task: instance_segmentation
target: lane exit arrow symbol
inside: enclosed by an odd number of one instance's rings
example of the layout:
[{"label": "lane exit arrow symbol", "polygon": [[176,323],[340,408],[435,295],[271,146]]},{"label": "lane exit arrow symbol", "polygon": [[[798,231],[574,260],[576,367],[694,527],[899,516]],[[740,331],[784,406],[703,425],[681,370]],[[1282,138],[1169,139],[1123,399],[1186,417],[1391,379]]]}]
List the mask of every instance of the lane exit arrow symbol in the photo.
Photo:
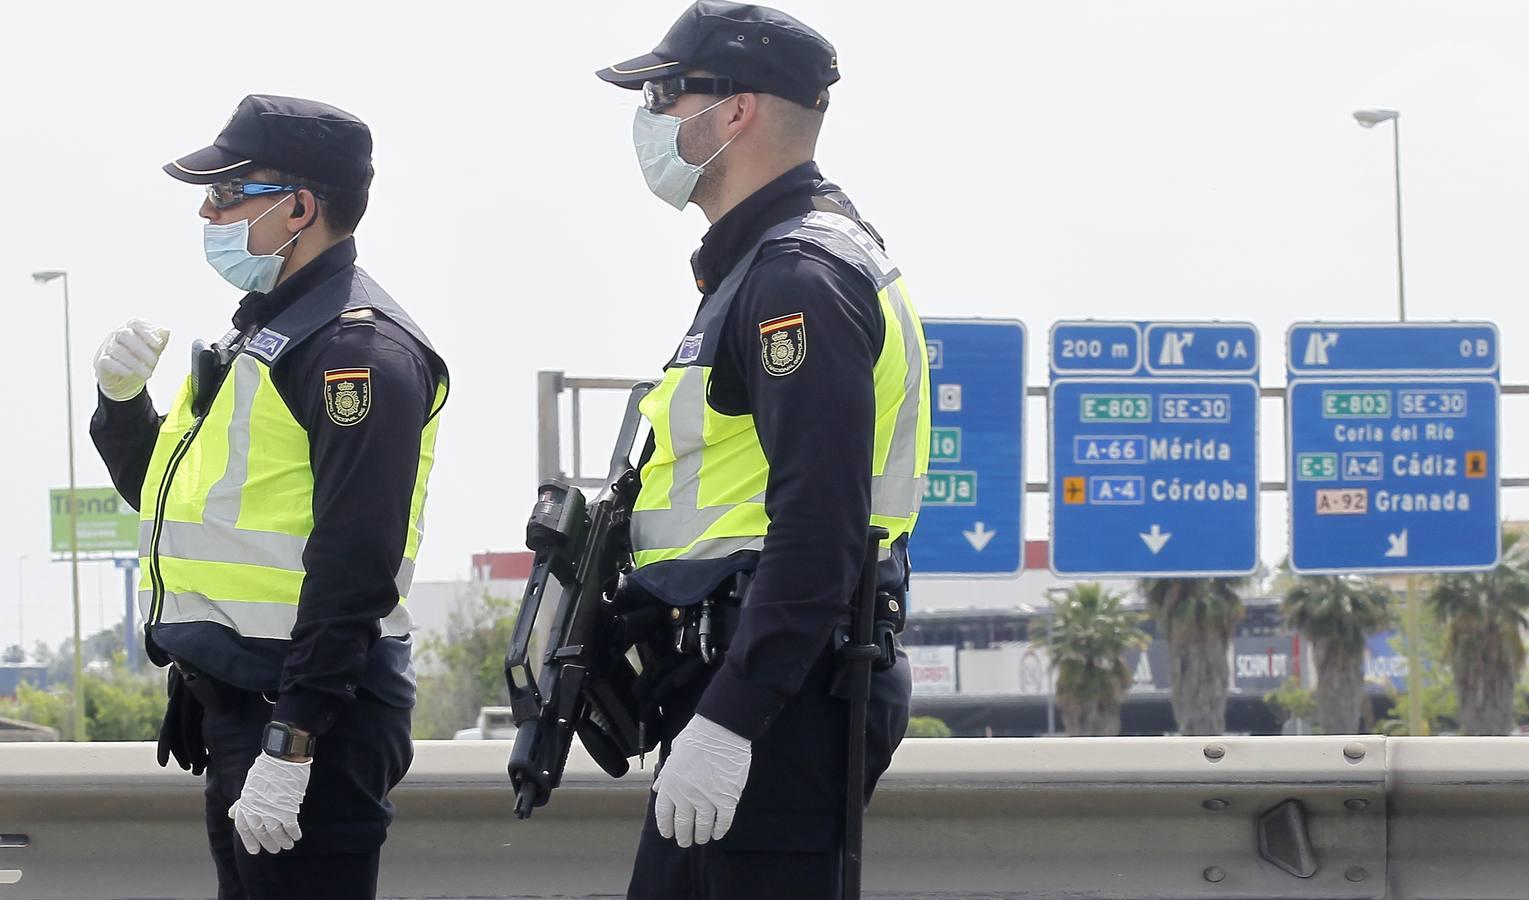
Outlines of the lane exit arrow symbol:
[{"label": "lane exit arrow symbol", "polygon": [[1154,555],[1158,554],[1171,538],[1173,534],[1162,532],[1158,524],[1154,522],[1149,533],[1139,533],[1139,536]]},{"label": "lane exit arrow symbol", "polygon": [[1404,529],[1400,534],[1388,534],[1389,549],[1383,555],[1388,558],[1404,558],[1408,556],[1408,530]]},{"label": "lane exit arrow symbol", "polygon": [[978,520],[972,530],[962,532],[975,551],[981,553],[996,535],[997,531],[990,531],[986,529],[984,522]]}]

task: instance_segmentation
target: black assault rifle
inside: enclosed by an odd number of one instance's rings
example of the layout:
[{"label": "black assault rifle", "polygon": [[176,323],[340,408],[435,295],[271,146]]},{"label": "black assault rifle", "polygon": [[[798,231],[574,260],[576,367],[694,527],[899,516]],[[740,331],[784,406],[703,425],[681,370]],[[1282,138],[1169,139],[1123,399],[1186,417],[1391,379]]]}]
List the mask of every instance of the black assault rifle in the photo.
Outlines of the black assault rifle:
[{"label": "black assault rifle", "polygon": [[[654,386],[646,382],[636,385],[630,395],[605,486],[596,499],[588,505],[580,490],[556,479],[542,484],[527,529],[526,546],[535,553],[533,568],[518,614],[505,665],[513,718],[518,728],[507,769],[517,796],[514,813],[522,820],[548,801],[551,792],[560,783],[575,734],[601,768],[615,778],[628,772],[628,758],[653,749],[643,746],[637,720],[636,669],[623,653],[625,643],[614,635],[619,626],[610,608],[623,574],[631,569],[629,522],[640,481],[630,458],[640,423],[639,402]],[[555,602],[545,633],[537,635],[538,616],[543,603]],[[540,652],[540,671],[532,671],[532,656]],[[531,647],[537,636],[546,643],[542,648]]]}]

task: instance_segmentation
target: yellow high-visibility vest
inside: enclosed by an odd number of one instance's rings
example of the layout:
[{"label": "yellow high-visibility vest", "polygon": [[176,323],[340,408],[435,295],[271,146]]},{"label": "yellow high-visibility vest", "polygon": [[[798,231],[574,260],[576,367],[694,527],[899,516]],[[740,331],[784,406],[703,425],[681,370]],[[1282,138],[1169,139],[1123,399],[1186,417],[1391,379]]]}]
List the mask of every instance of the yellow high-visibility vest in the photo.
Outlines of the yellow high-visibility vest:
[{"label": "yellow high-visibility vest", "polygon": [[[203,415],[193,411],[194,383],[188,377],[163,421],[143,485],[141,504],[139,605],[147,627],[194,622],[218,623],[245,638],[288,639],[294,625],[305,572],[303,553],[313,528],[314,484],[307,431],[293,415],[271,379],[271,360],[261,353],[258,336],[237,355]],[[401,603],[379,624],[381,637],[408,635],[413,624],[403,602],[410,588],[423,532],[423,513],[439,421],[449,386],[442,376],[423,432],[410,512],[411,527],[396,579]],[[368,297],[366,305],[386,314],[392,308],[381,293]],[[396,320],[413,333],[417,328],[401,314]]]},{"label": "yellow high-visibility vest", "polygon": [[[882,525],[891,533],[886,548],[913,530],[921,503],[930,443],[929,371],[922,327],[899,271],[872,236],[849,216],[816,210],[772,228],[733,269],[703,307],[661,383],[640,404],[653,429],[654,450],[641,470],[641,489],[634,508],[630,532],[640,579],[650,586],[674,581],[673,570],[698,562],[724,560],[743,551],[761,550],[770,522],[764,506],[770,471],[751,415],[725,416],[707,403],[708,388],[727,313],[743,279],[763,244],[785,238],[811,243],[856,268],[874,287],[885,324],[884,340],[873,370],[876,414],[869,525]],[[691,602],[689,587],[662,591],[669,602]]]}]

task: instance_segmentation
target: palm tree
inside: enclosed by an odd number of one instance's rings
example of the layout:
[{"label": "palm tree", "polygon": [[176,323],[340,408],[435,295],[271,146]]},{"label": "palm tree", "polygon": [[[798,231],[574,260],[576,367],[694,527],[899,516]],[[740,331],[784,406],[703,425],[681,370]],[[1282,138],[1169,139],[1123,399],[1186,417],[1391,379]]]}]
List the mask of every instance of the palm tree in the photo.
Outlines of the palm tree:
[{"label": "palm tree", "polygon": [[1521,630],[1529,624],[1529,543],[1518,533],[1505,532],[1502,537],[1502,554],[1498,566],[1488,572],[1440,576],[1428,597],[1436,619],[1447,628],[1446,650],[1455,678],[1455,687],[1459,700],[1459,722],[1462,732],[1469,735],[1500,735],[1510,733],[1515,725],[1514,706],[1516,686],[1525,662],[1525,647]]},{"label": "palm tree", "polygon": [[1364,655],[1368,636],[1386,627],[1391,621],[1391,590],[1369,579],[1350,576],[1302,576],[1296,578],[1284,595],[1283,610],[1288,625],[1301,633],[1310,644],[1317,671],[1317,720],[1325,734],[1357,734],[1361,719],[1365,694],[1364,681]]},{"label": "palm tree", "polygon": [[1140,586],[1158,622],[1158,635],[1167,642],[1172,662],[1172,707],[1180,732],[1186,735],[1219,735],[1225,732],[1226,700],[1230,677],[1227,652],[1236,626],[1244,611],[1238,592],[1246,579],[1235,578],[1180,579],[1145,579]]},{"label": "palm tree", "polygon": [[1047,633],[1053,667],[1057,670],[1056,695],[1067,734],[1075,736],[1114,736],[1120,734],[1120,709],[1133,675],[1123,659],[1126,650],[1144,648],[1148,637],[1138,626],[1138,617],[1122,608],[1121,597],[1092,582],[1071,588],[1057,605]]}]

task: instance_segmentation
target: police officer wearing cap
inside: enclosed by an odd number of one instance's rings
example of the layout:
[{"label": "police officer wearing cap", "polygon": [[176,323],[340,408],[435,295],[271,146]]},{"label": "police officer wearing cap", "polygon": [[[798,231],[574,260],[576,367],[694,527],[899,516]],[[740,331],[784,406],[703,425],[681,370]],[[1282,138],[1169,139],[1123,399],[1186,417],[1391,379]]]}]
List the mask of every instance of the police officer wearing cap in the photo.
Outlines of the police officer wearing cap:
[{"label": "police officer wearing cap", "polygon": [[889,529],[877,570],[887,612],[906,610],[907,540],[917,516],[928,455],[929,403],[927,358],[919,318],[879,236],[812,160],[838,66],[834,49],[819,33],[785,13],[759,6],[704,0],[686,10],[653,52],[599,71],[600,79],[644,93],[633,129],[637,155],[649,189],[676,210],[696,203],[712,224],[691,260],[701,307],[642,409],[652,427],[631,527],[636,586],[674,608],[672,619],[709,622],[700,629],[721,647],[693,651],[682,637],[677,654],[701,657],[671,664],[642,686],[648,705],[658,707],[663,755],[628,894],[628,898],[831,898],[839,896],[846,789],[870,792],[905,730],[911,689],[905,656],[891,653],[873,680],[865,785],[846,786],[847,703],[836,683],[835,637],[849,616],[870,525]]},{"label": "police officer wearing cap", "polygon": [[100,398],[90,431],[120,493],[140,503],[142,573],[139,597],[150,659],[170,667],[168,707],[158,757],[206,777],[206,822],[221,898],[373,897],[380,851],[393,810],[387,796],[411,763],[410,717],[415,695],[406,598],[422,535],[424,501],[448,369],[415,322],[358,264],[354,230],[365,211],[372,176],[370,131],[357,117],[324,103],[274,96],[245,97],[213,145],[164,166],[171,177],[206,188],[202,209],[206,262],[244,294],[222,339],[192,344],[191,372],[164,415],[158,414],[144,387],[169,341],[168,333],[136,319],[106,337],[95,362]]}]

